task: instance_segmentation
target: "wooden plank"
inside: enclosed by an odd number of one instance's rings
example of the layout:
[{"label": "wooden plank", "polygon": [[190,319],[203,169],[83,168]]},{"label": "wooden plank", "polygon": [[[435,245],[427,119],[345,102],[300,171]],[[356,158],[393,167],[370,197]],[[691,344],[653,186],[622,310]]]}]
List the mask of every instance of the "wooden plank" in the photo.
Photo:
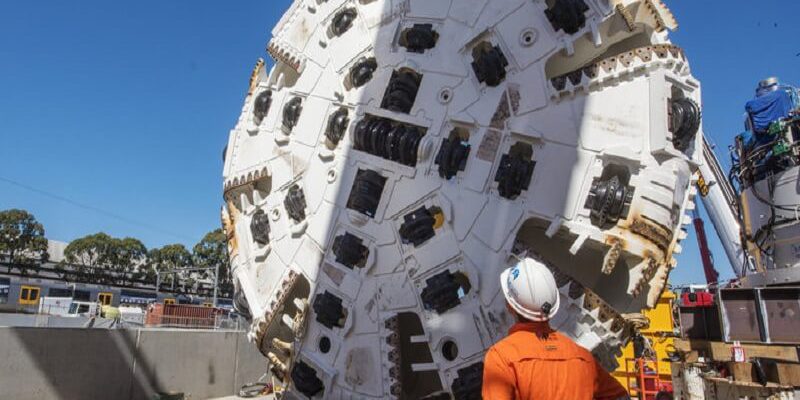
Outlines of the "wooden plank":
[{"label": "wooden plank", "polygon": [[724,384],[734,386],[746,387],[762,389],[771,389],[786,390],[793,391],[793,387],[788,385],[780,385],[772,382],[768,382],[766,386],[756,383],[731,381],[725,378],[715,377],[703,377],[704,381],[712,382],[718,384]]},{"label": "wooden plank", "polygon": [[765,363],[765,372],[769,381],[783,385],[796,386],[800,386],[800,364],[774,363]]},{"label": "wooden plank", "polygon": [[729,372],[735,381],[738,382],[750,383],[754,382],[753,364],[748,362],[727,362],[726,364]]},{"label": "wooden plank", "polygon": [[[697,351],[700,356],[707,357],[717,361],[733,361],[731,350],[732,344],[720,342],[702,340],[680,339],[675,339],[674,344],[675,348],[683,353],[687,353],[691,351]],[[781,345],[742,344],[747,358],[760,357],[792,362],[800,362],[800,358],[797,346]]]},{"label": "wooden plank", "polygon": [[695,363],[699,361],[700,355],[698,351],[696,350],[692,350],[685,353],[684,353],[683,357],[683,361],[686,363]]}]

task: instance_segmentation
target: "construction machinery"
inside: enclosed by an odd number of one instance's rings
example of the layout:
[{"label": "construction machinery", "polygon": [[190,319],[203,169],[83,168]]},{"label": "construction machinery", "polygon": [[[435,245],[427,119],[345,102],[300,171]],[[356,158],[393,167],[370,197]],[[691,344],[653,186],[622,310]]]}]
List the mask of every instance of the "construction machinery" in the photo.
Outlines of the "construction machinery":
[{"label": "construction machinery", "polygon": [[713,256],[709,247],[709,246],[705,231],[704,223],[697,209],[693,209],[692,212],[693,223],[697,238],[704,274],[708,285],[714,285],[718,283],[719,279],[719,274],[714,265]]},{"label": "construction machinery", "polygon": [[296,0],[274,29],[267,49],[274,62],[270,69],[261,59],[254,68],[242,110],[224,151],[224,200],[222,215],[236,288],[236,308],[252,320],[249,336],[267,359],[287,398],[479,399],[484,350],[503,337],[513,322],[500,292],[499,273],[521,256],[535,257],[553,269],[559,283],[561,308],[550,324],[590,350],[607,369],[615,369],[620,351],[642,319],[640,309],[654,307],[663,293],[693,207],[695,173],[703,164],[700,84],[692,75],[684,51],[669,41],[668,34],[678,23],[660,0]]},{"label": "construction machinery", "polygon": [[664,292],[655,307],[643,312],[649,324],[640,329],[637,336],[624,347],[618,361],[619,367],[611,374],[628,390],[632,398],[659,400],[672,398],[672,364],[667,359],[670,353],[675,352],[674,341],[674,330],[675,324],[673,317],[676,295],[670,290]]},{"label": "construction machinery", "polygon": [[797,181],[800,170],[800,125],[798,93],[796,88],[780,84],[776,78],[769,78],[759,84],[754,98],[746,104],[745,132],[737,136],[732,147],[732,168],[725,176],[710,148],[706,143],[706,163],[701,167],[698,188],[716,230],[722,241],[737,278],[727,284],[718,283],[707,250],[703,248],[702,227],[698,230],[704,266],[710,290],[683,293],[679,315],[682,338],[675,341],[676,354],[681,361],[672,365],[676,395],[689,399],[720,398],[793,398],[794,388],[800,386],[799,332],[800,294],[800,224],[800,192]]}]

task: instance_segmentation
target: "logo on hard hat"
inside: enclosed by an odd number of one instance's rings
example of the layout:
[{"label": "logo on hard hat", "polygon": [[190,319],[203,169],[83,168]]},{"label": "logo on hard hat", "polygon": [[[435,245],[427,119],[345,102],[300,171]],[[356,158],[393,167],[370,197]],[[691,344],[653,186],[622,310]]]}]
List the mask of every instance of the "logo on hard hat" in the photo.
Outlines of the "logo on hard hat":
[{"label": "logo on hard hat", "polygon": [[511,275],[513,276],[513,280],[516,280],[518,277],[520,273],[520,271],[518,267],[514,267],[511,271]]}]

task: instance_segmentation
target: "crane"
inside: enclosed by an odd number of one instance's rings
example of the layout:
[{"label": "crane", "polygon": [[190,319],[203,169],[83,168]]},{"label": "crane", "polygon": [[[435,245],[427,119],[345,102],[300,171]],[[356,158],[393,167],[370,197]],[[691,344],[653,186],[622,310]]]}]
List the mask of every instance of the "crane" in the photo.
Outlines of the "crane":
[{"label": "crane", "polygon": [[[720,165],[712,146],[704,135],[702,141],[703,149],[702,153],[703,161],[698,170],[698,179],[697,184],[701,200],[730,262],[735,274],[739,279],[747,274],[747,262],[744,249],[742,245],[736,195]],[[708,283],[717,282],[718,274],[713,265],[713,258],[710,252],[706,238],[703,223],[696,210],[693,210],[694,227],[697,233],[704,269]]]},{"label": "crane", "polygon": [[708,245],[706,234],[705,235],[704,223],[697,209],[693,209],[692,212],[693,224],[697,235],[697,239],[707,285],[712,285],[717,283],[719,279],[719,274],[714,265],[713,256]]}]

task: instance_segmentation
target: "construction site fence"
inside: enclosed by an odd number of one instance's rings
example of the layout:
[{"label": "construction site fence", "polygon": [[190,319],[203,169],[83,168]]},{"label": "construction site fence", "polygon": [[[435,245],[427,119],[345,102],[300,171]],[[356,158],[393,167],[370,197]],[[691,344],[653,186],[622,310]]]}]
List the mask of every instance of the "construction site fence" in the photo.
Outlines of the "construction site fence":
[{"label": "construction site fence", "polygon": [[146,327],[169,328],[204,329],[219,329],[243,331],[249,329],[249,324],[241,318],[234,318],[222,315],[217,315],[212,317],[196,317],[174,316],[160,316],[160,318],[152,318],[146,323]]}]

